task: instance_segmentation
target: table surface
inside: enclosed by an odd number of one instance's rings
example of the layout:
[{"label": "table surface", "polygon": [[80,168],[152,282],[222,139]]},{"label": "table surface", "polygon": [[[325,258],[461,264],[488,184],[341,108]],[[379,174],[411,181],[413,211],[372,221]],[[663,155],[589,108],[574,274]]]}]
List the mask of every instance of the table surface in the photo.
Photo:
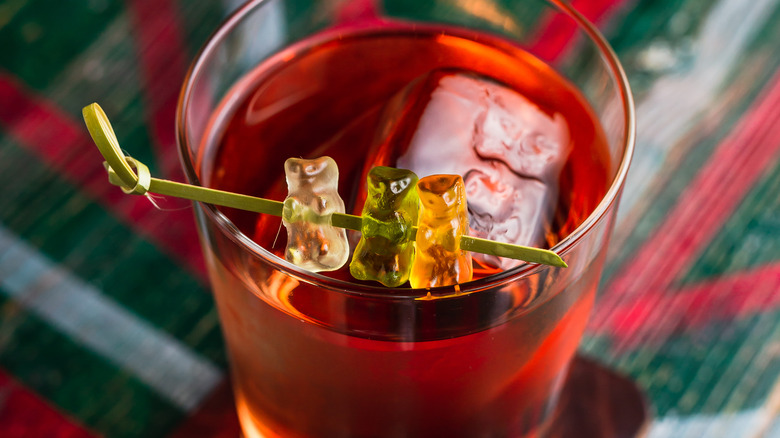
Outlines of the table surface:
[{"label": "table surface", "polygon": [[[165,436],[237,436],[218,320],[203,272],[190,208],[158,212],[143,198],[127,196],[109,185],[80,117],[81,106],[98,100],[112,119],[123,147],[152,168],[153,174],[177,178],[173,122],[179,87],[194,53],[236,1],[108,0],[5,0],[0,9],[0,437]],[[649,429],[650,437],[780,437],[780,37],[780,0],[573,0],[574,6],[599,25],[624,63],[637,100],[638,143],[595,312],[581,346],[581,353],[628,375],[644,389],[656,415]],[[364,0],[352,11],[367,12],[379,2]],[[483,1],[500,12],[501,2]]]}]

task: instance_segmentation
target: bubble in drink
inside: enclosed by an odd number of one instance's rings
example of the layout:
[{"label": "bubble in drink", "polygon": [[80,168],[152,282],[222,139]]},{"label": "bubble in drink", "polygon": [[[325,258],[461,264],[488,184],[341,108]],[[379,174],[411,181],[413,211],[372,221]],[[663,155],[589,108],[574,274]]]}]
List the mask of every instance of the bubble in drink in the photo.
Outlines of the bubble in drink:
[{"label": "bubble in drink", "polygon": [[473,275],[471,253],[460,249],[460,239],[468,230],[468,216],[466,206],[466,194],[462,178],[458,175],[433,175],[420,179],[417,185],[420,202],[420,209],[416,239],[417,253],[413,263],[409,280],[412,288],[423,288],[452,285],[470,281]]},{"label": "bubble in drink", "polygon": [[389,287],[398,287],[408,280],[415,253],[415,245],[411,235],[413,226],[417,224],[419,199],[416,188],[418,177],[409,170],[378,166],[371,169],[366,180],[368,192],[362,214],[361,238],[356,247],[350,265],[350,272],[356,278],[362,280],[375,280]]},{"label": "bubble in drink", "polygon": [[[558,178],[571,149],[569,131],[564,117],[557,112],[550,114],[514,90],[488,78],[476,74],[438,70],[415,81],[400,93],[387,105],[380,135],[377,157],[386,164],[409,169],[421,176],[441,173],[462,175],[466,186],[471,229],[470,235],[503,242],[531,246],[545,246],[545,235],[550,226],[558,193]],[[507,270],[523,262],[488,255],[474,254],[475,260]]]},{"label": "bubble in drink", "polygon": [[337,270],[345,264],[349,256],[349,247],[345,229],[330,225],[332,213],[345,213],[345,204],[337,192],[338,170],[336,162],[328,156],[310,160],[290,158],[285,161],[285,174],[288,187],[288,195],[284,202],[282,222],[287,230],[288,237],[285,258],[292,263],[305,269],[316,272]]}]

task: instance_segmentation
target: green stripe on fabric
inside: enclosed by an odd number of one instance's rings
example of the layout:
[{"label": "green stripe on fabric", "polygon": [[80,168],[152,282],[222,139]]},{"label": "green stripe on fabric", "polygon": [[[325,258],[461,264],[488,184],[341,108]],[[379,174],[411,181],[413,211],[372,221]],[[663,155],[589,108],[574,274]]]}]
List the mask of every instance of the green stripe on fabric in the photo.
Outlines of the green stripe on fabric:
[{"label": "green stripe on fabric", "polygon": [[692,35],[698,33],[700,26],[707,17],[709,10],[717,3],[711,0],[666,0],[662,2],[655,0],[642,0],[635,3],[630,10],[609,33],[609,41],[623,63],[635,94],[639,97],[660,76],[668,72],[660,72],[646,71],[636,59],[640,51],[653,44],[661,44],[671,48],[684,50]]},{"label": "green stripe on fabric", "polygon": [[[157,162],[157,155],[154,151],[155,146],[150,137],[144,118],[144,105],[141,94],[136,92],[121,110],[117,108],[115,112],[117,126],[121,126],[121,134],[117,133],[117,138],[125,150],[127,154],[133,157],[148,166],[153,175],[161,175],[159,165]],[[107,102],[111,100],[112,96],[107,96],[102,100]],[[102,99],[94,99],[84,104],[84,106],[95,101],[99,101]]]},{"label": "green stripe on fabric", "polygon": [[780,333],[780,310],[729,323],[729,331],[723,331],[720,325],[714,323],[698,330],[695,334],[667,339],[661,346],[650,345],[628,354],[613,362],[619,370],[633,377],[651,399],[651,404],[659,417],[672,413],[679,415],[730,412],[761,406],[766,400],[780,371],[780,357],[772,353],[773,341]]},{"label": "green stripe on fabric", "polygon": [[132,37],[133,33],[126,14],[120,14],[82,51],[70,59],[50,82],[49,86],[40,94],[70,115],[72,120],[83,128],[81,109],[92,102],[99,102],[114,124],[119,142],[128,154],[148,165],[153,174],[159,174],[154,147],[147,130],[144,98],[142,94],[135,48]]},{"label": "green stripe on fabric", "polygon": [[668,0],[662,3],[654,0],[642,0],[634,3],[629,11],[621,21],[621,25],[610,32],[612,36],[610,43],[617,52],[630,51],[638,46],[644,46],[649,41],[664,35],[670,37],[681,37],[688,36],[697,32],[701,22],[696,20],[706,16],[708,12],[715,2],[708,0]]},{"label": "green stripe on fabric", "polygon": [[780,243],[780,196],[780,160],[778,160],[773,170],[763,177],[741,204],[685,277],[680,281],[684,284],[691,284],[710,277],[714,274],[726,274],[749,269],[777,260]]},{"label": "green stripe on fabric", "polygon": [[[5,226],[82,279],[94,285],[123,306],[184,342],[197,352],[222,367],[226,364],[223,344],[212,297],[207,289],[153,245],[136,234],[49,169],[39,163],[35,157],[7,141],[0,141],[0,185],[6,189],[0,200],[0,219]],[[156,287],[149,288],[149,278],[156,279]],[[19,184],[19,175],[25,175],[24,184]],[[140,278],[135,272],[145,273]]]},{"label": "green stripe on fabric", "polygon": [[[233,9],[228,10],[229,6],[224,2],[207,2],[199,3],[194,8],[194,4],[186,0],[180,0],[178,10],[185,34],[184,42],[186,42],[189,56],[188,64],[192,62],[203,44],[204,45],[208,38],[217,28]],[[231,2],[237,6],[240,2]]]},{"label": "green stripe on fabric", "polygon": [[178,423],[184,415],[151,390],[128,374],[116,368],[53,329],[33,315],[19,308],[18,304],[5,298],[5,294],[0,294],[0,334],[0,365],[25,385],[93,430],[111,437],[162,436]]},{"label": "green stripe on fabric", "polygon": [[[122,9],[122,1],[112,1],[9,0],[5,0],[0,7],[0,64],[6,69],[19,76],[28,84],[37,89],[44,89],[64,64],[90,44],[92,40]],[[30,56],[31,53],[44,54],[46,56]]]}]

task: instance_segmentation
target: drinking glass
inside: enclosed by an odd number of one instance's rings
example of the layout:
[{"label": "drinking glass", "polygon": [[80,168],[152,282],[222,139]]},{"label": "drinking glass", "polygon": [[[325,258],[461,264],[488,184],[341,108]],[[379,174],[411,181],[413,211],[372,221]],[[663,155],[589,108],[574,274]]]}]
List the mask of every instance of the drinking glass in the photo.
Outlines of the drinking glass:
[{"label": "drinking glass", "polygon": [[[271,59],[294,59],[303,42],[348,30],[435,28],[442,34],[469,31],[477,41],[481,35],[492,35],[535,56],[531,64],[546,68],[545,61],[584,95],[607,138],[606,183],[603,196],[553,248],[569,265],[565,269],[525,264],[457,286],[423,290],[379,287],[305,271],[283,260],[251,238],[256,218],[206,204],[195,204],[199,232],[227,347],[237,410],[245,437],[327,437],[544,436],[551,422],[561,387],[591,311],[634,141],[633,103],[621,64],[598,31],[564,1],[521,0],[500,2],[451,0],[370,2],[257,0],[247,3],[226,20],[200,52],[187,77],[178,106],[177,133],[183,167],[190,183],[208,185],[217,168],[214,163],[220,136],[248,78]],[[270,162],[285,151],[266,150],[262,143],[246,145],[247,167],[238,189],[262,168],[264,153]],[[307,115],[290,113],[288,121],[291,131],[307,129]],[[277,89],[266,92],[281,104],[294,97]],[[402,71],[409,66],[398,64],[381,66],[390,71]],[[358,72],[366,66],[357,60],[348,73]],[[362,146],[357,144],[351,154],[361,158]],[[569,196],[576,196],[579,182],[575,181]],[[374,92],[356,87],[354,94]]]}]

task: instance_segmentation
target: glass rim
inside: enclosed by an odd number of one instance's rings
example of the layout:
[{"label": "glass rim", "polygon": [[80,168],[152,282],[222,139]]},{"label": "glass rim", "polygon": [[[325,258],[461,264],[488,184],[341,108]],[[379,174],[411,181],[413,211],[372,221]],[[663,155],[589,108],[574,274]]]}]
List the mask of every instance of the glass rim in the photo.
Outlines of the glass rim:
[{"label": "glass rim", "polygon": [[[458,285],[429,288],[392,288],[379,285],[370,285],[340,280],[305,270],[275,255],[255,242],[240,229],[214,205],[197,202],[209,221],[216,223],[219,229],[243,250],[262,260],[271,266],[296,279],[324,289],[342,293],[384,299],[416,299],[433,296],[442,298],[464,295],[498,287],[523,277],[528,277],[543,269],[551,269],[550,266],[525,263],[511,269]],[[622,157],[616,173],[609,188],[596,207],[576,229],[550,249],[562,257],[572,250],[580,240],[603,219],[613,203],[617,201],[628,171],[634,150],[636,131],[636,118],[633,98],[625,71],[613,49],[595,26],[567,2],[562,0],[540,0],[568,15],[596,46],[606,66],[616,83],[625,116]],[[249,13],[272,0],[251,0],[240,7],[227,17],[198,52],[187,72],[177,105],[176,114],[176,136],[180,160],[186,178],[193,184],[202,185],[190,157],[190,150],[186,130],[187,112],[194,86],[203,66],[230,32],[238,26]]]}]

